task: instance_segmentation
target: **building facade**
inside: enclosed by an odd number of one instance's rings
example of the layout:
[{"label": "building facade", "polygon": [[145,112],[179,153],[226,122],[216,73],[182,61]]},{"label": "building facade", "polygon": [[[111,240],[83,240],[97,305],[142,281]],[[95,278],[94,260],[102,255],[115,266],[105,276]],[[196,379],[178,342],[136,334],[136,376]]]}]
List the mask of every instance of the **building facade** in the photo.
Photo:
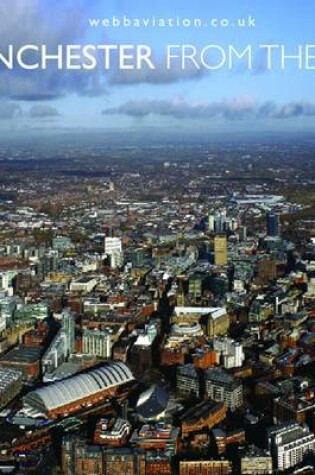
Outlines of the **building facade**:
[{"label": "building facade", "polygon": [[216,353],[217,357],[217,363],[222,363],[225,368],[227,369],[235,367],[241,367],[245,359],[245,356],[242,344],[239,343],[229,338],[225,337],[215,338],[213,341],[213,348]]},{"label": "building facade", "polygon": [[185,398],[193,397],[200,398],[200,379],[197,371],[193,364],[188,364],[183,366],[178,366],[176,372],[176,392],[177,396]]},{"label": "building facade", "polygon": [[21,391],[22,387],[22,382],[23,376],[21,372],[17,370],[5,368],[0,367],[0,410],[4,407]]},{"label": "building facade", "polygon": [[255,446],[250,446],[241,458],[241,475],[271,475],[273,472],[273,463],[271,455],[269,452],[262,451]]},{"label": "building facade", "polygon": [[304,456],[309,453],[314,453],[315,449],[315,436],[313,432],[312,433],[306,425],[302,426],[296,423],[288,423],[272,427],[268,431],[268,443],[275,466],[280,470],[285,470],[295,466],[299,463],[303,461]]},{"label": "building facade", "polygon": [[117,268],[121,266],[123,262],[123,257],[122,242],[120,238],[114,237],[107,237],[106,236],[104,246],[105,244],[105,253],[110,259],[110,266],[113,268]]},{"label": "building facade", "polygon": [[243,388],[242,383],[227,373],[218,368],[212,368],[205,372],[205,389],[207,396],[211,399],[216,402],[221,402],[225,404],[232,412],[243,405]]},{"label": "building facade", "polygon": [[111,335],[108,331],[94,330],[84,329],[82,337],[82,348],[84,354],[90,354],[98,356],[104,358],[111,358],[112,340]]},{"label": "building facade", "polygon": [[232,474],[232,466],[230,461],[224,460],[207,460],[209,461],[201,460],[196,461],[180,461],[180,466],[179,471],[180,475],[227,475]]},{"label": "building facade", "polygon": [[228,261],[227,244],[227,237],[224,235],[219,235],[214,237],[214,261],[215,265],[219,266],[223,266],[227,265]]}]

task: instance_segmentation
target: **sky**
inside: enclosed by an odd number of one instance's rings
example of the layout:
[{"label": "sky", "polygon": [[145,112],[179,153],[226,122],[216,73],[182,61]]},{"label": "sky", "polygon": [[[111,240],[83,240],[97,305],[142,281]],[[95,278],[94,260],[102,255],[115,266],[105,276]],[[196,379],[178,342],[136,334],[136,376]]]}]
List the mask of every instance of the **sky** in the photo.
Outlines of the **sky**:
[{"label": "sky", "polygon": [[[266,51],[257,47],[262,44],[282,44],[287,54],[296,54],[298,45],[315,44],[314,13],[313,0],[166,0],[0,0],[0,52],[5,55],[10,44],[17,50],[26,44],[46,45],[50,52],[56,51],[57,45],[114,44],[149,45],[155,69],[143,67],[139,70],[119,69],[117,54],[113,56],[109,71],[100,66],[92,70],[58,70],[52,62],[45,70],[25,70],[16,64],[11,71],[0,63],[0,133],[59,131],[63,130],[142,131],[151,130],[213,133],[217,132],[282,131],[312,130],[315,125],[315,69],[305,69],[305,52],[300,70],[296,59],[286,60],[285,69],[281,69],[278,52],[272,58],[272,67],[268,69]],[[251,70],[243,57],[229,69],[226,63],[216,69],[204,67],[198,55],[208,45],[217,45],[226,52],[230,44],[239,52],[251,44],[253,50],[253,62]],[[196,60],[200,68],[188,60],[183,68],[180,60],[173,60],[170,69],[166,67],[167,45],[193,45],[197,50]],[[205,62],[211,66],[219,63],[220,53],[211,48]],[[155,26],[154,22],[170,19],[176,26]],[[139,21],[143,26],[128,26],[129,21]],[[309,63],[315,67],[315,58],[310,57]],[[203,26],[192,26],[196,19]],[[106,25],[101,24],[104,19],[108,20]],[[315,56],[315,46],[310,54]],[[92,26],[93,21],[100,25]]]}]

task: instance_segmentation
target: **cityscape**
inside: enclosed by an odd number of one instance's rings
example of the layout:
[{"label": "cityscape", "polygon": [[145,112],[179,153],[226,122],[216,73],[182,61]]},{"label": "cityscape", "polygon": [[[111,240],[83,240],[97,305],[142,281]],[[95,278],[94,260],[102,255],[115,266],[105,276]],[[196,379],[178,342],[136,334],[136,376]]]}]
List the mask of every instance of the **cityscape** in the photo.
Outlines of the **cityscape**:
[{"label": "cityscape", "polygon": [[308,134],[277,141],[270,137],[264,140],[170,143],[144,140],[124,146],[100,136],[76,137],[71,134],[36,142],[6,140],[0,148],[0,231],[1,235],[0,258],[0,473],[39,473],[93,475],[136,474],[313,474],[315,464],[315,349],[315,248],[314,141]]},{"label": "cityscape", "polygon": [[315,70],[314,1],[180,0],[149,2],[145,0],[1,0],[0,5],[0,475],[315,475]]}]

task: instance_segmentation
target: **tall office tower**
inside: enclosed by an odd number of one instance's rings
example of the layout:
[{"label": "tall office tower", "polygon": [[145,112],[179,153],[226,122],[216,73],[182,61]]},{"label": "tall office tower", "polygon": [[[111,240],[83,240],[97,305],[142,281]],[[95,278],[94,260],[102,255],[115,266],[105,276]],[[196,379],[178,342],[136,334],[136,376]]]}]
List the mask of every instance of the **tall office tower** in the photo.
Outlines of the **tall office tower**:
[{"label": "tall office tower", "polygon": [[275,237],[280,235],[280,215],[272,212],[267,214],[267,222],[266,220],[267,228],[267,235],[271,237]]},{"label": "tall office tower", "polygon": [[214,216],[214,230],[217,235],[223,231],[223,227],[222,216],[220,211],[217,211]]},{"label": "tall office tower", "polygon": [[208,215],[208,231],[211,233],[213,233],[215,229],[215,218],[212,210]]},{"label": "tall office tower", "polygon": [[227,265],[228,260],[227,251],[227,237],[223,235],[219,236],[215,236],[214,241],[214,259],[215,265],[222,266]]},{"label": "tall office tower", "polygon": [[117,268],[121,266],[123,262],[122,242],[120,238],[114,237],[106,237],[105,240],[105,252],[110,258],[110,264],[112,268]]},{"label": "tall office tower", "polygon": [[111,192],[115,191],[115,186],[113,182],[111,180],[109,183],[109,191]]},{"label": "tall office tower", "polygon": [[67,341],[68,351],[69,355],[73,353],[75,349],[75,319],[74,315],[70,310],[66,309],[63,311],[62,318],[62,328],[65,333]]},{"label": "tall office tower", "polygon": [[5,298],[0,298],[0,319],[3,323],[4,327],[3,329],[4,329],[12,325],[14,313],[17,306],[16,300],[12,297],[3,297]]}]

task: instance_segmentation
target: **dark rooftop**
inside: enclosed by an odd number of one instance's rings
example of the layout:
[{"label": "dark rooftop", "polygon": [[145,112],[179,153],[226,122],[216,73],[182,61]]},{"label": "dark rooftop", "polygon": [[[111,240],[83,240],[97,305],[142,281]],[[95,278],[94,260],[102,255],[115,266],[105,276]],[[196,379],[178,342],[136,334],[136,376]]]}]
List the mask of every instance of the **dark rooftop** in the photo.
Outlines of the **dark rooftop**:
[{"label": "dark rooftop", "polygon": [[14,348],[0,358],[0,366],[2,362],[19,363],[25,364],[32,363],[36,362],[40,357],[43,349],[36,347],[27,347],[23,345],[19,345],[21,346]]}]

